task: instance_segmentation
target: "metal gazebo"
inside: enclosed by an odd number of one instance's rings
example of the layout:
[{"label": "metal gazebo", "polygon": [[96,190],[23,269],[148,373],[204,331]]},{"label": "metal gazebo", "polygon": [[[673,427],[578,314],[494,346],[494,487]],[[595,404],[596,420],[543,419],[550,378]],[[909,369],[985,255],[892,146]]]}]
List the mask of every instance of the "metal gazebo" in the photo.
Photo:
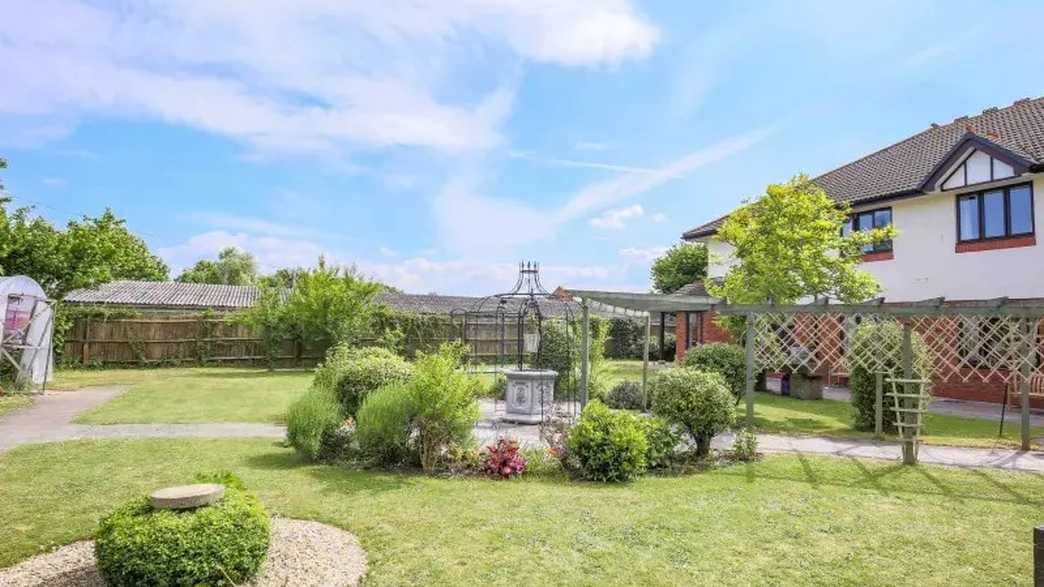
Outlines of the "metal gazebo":
[{"label": "metal gazebo", "polygon": [[[470,307],[455,309],[451,314],[463,341],[470,349],[469,367],[475,372],[490,374],[494,377],[533,379],[554,369],[554,376],[545,381],[536,381],[539,406],[534,404],[532,420],[524,423],[538,423],[556,416],[572,418],[579,414],[581,395],[579,367],[581,329],[577,321],[581,309],[571,296],[549,292],[541,283],[538,262],[519,262],[519,275],[511,290],[483,297]],[[522,388],[512,381],[503,398],[495,398],[494,409],[499,415],[503,409],[510,410],[507,394]]]}]

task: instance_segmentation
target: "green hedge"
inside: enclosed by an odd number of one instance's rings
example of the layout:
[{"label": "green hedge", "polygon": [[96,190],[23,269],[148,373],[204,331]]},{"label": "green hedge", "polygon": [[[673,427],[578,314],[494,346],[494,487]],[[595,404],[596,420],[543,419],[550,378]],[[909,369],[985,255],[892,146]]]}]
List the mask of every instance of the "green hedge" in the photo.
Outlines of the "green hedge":
[{"label": "green hedge", "polygon": [[332,348],[328,353],[322,364],[317,367],[313,386],[331,389],[343,408],[343,414],[354,417],[365,395],[383,386],[405,381],[411,373],[411,366],[406,360],[387,349],[379,347],[370,347],[356,348],[342,343]]},{"label": "green hedge", "polygon": [[745,389],[745,352],[743,348],[735,344],[723,343],[708,343],[694,346],[686,351],[682,363],[684,367],[709,372],[717,373],[723,377],[737,403],[742,399]]},{"label": "green hedge", "polygon": [[579,473],[582,478],[606,482],[626,481],[637,477],[644,473],[648,465],[646,458],[649,445],[643,425],[636,416],[624,411],[614,411],[595,399],[585,407],[576,425],[570,429],[567,442],[568,448],[579,464]]},{"label": "green hedge", "polygon": [[110,586],[166,586],[219,585],[240,584],[255,575],[264,561],[269,545],[269,520],[266,512],[256,497],[235,487],[226,484],[225,496],[218,502],[208,506],[187,510],[154,510],[146,497],[139,497],[120,507],[102,520],[96,538],[96,553],[99,568]]},{"label": "green hedge", "polygon": [[[872,353],[883,366],[882,370],[900,377],[902,373],[902,327],[894,322],[871,323],[867,322],[858,327],[854,333],[850,352],[854,356],[865,356]],[[873,431],[875,426],[876,374],[856,363],[851,370],[849,384],[853,409],[853,426],[858,430]],[[914,379],[931,372],[931,357],[926,345],[918,334],[913,333],[911,341],[914,353]],[[895,415],[888,397],[884,396],[885,403],[882,417],[883,429],[886,433],[896,434]],[[884,394],[890,392],[890,386],[885,384]]]}]

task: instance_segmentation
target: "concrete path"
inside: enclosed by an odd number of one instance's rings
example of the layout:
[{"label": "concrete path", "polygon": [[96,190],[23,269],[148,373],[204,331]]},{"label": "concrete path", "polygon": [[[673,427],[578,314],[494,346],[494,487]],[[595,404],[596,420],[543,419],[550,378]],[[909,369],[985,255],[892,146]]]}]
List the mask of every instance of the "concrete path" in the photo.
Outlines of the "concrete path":
[{"label": "concrete path", "polygon": [[71,392],[49,392],[37,397],[32,406],[11,412],[0,418],[0,453],[22,444],[82,439],[125,438],[206,437],[285,437],[285,427],[267,424],[251,423],[150,424],[83,425],[71,422],[80,414],[116,397],[127,390],[129,386],[112,386],[87,388]]},{"label": "concrete path", "polygon": [[[12,412],[0,418],[0,452],[22,444],[82,439],[121,438],[247,437],[284,438],[287,430],[283,426],[254,423],[147,424],[87,425],[71,423],[78,414],[114,398],[126,390],[126,386],[88,388],[74,392],[52,392],[39,397],[33,406]],[[758,439],[760,452],[826,455],[891,460],[901,459],[901,446],[897,442],[767,434],[759,434]],[[1025,452],[1008,449],[965,448],[925,445],[920,448],[920,462],[965,467],[986,467],[1010,470],[1044,473],[1044,452]],[[504,409],[503,401],[496,405],[491,400],[481,400],[481,418],[475,430],[476,439],[482,444],[489,444],[501,435],[517,438],[526,446],[542,446],[538,425],[523,426],[499,422]],[[732,435],[725,434],[715,438],[713,445],[721,450],[731,447]]]}]

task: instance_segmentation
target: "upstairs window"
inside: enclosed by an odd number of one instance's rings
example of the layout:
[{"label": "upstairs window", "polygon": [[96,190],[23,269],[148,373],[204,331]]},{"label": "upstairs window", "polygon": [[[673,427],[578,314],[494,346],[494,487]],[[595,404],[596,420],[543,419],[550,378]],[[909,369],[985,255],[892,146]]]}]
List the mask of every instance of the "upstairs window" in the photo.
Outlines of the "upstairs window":
[{"label": "upstairs window", "polygon": [[959,242],[977,241],[1029,235],[1034,234],[1033,199],[1032,187],[1029,183],[957,196],[957,222]]},{"label": "upstairs window", "polygon": [[[842,232],[843,236],[847,236],[853,231],[864,231],[876,228],[884,228],[892,224],[892,212],[891,208],[882,208],[878,209],[858,212],[852,214],[849,221],[843,228]],[[886,252],[892,250],[892,241],[889,239],[873,244],[864,245],[863,249],[863,253]]]}]

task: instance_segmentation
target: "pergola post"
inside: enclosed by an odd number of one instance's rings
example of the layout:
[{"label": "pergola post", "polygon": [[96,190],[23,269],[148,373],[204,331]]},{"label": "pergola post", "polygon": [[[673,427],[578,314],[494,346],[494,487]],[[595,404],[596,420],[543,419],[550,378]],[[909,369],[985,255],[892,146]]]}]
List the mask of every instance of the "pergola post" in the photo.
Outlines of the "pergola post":
[{"label": "pergola post", "polygon": [[666,361],[665,337],[666,319],[666,312],[660,312],[660,322],[659,343],[660,355],[659,359],[662,363]]},{"label": "pergola post", "polygon": [[[1030,367],[1034,362],[1036,351],[1033,342],[1035,338],[1031,331],[1031,320],[1023,318],[1021,324],[1024,348],[1023,358],[1020,362],[1019,375],[1019,382],[1021,417],[1021,450],[1028,451],[1031,447],[1030,420],[1030,400],[1029,396],[1030,388]],[[1033,327],[1036,327],[1036,321],[1032,321]]]},{"label": "pergola post", "polygon": [[587,405],[589,394],[590,349],[590,317],[589,308],[586,300],[583,300],[581,305],[582,311],[581,354],[581,367],[580,396],[581,410]]},{"label": "pergola post", "polygon": [[748,427],[753,428],[754,424],[754,399],[755,377],[754,369],[755,343],[754,313],[748,313],[746,316],[745,333],[745,389],[746,411],[746,423]]},{"label": "pergola post", "polygon": [[651,314],[646,312],[645,331],[643,350],[642,388],[643,406],[643,410],[648,410],[648,395],[647,388],[650,347],[651,329]]},{"label": "pergola post", "polygon": [[[912,339],[912,323],[908,320],[903,322],[902,341],[902,365],[903,377],[908,381],[914,379]],[[902,449],[903,463],[907,465],[916,464],[915,433],[911,427],[905,425],[900,427],[902,438]],[[910,423],[906,412],[897,412],[896,419],[906,425]],[[904,382],[903,387],[905,395],[913,393],[913,384]],[[904,397],[902,402],[897,403],[905,409],[910,408],[910,401],[908,397]]]}]

